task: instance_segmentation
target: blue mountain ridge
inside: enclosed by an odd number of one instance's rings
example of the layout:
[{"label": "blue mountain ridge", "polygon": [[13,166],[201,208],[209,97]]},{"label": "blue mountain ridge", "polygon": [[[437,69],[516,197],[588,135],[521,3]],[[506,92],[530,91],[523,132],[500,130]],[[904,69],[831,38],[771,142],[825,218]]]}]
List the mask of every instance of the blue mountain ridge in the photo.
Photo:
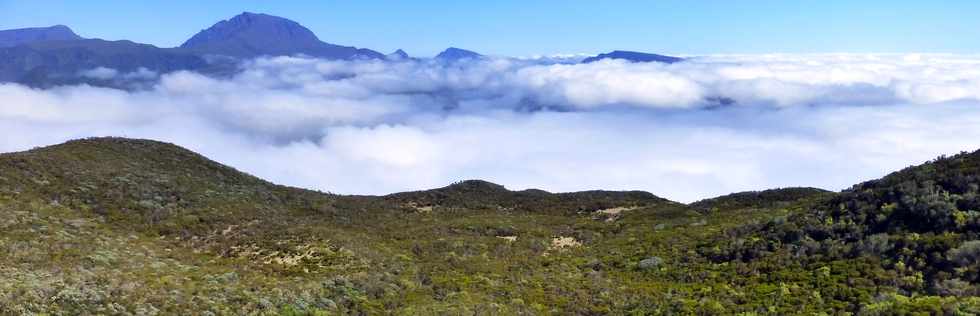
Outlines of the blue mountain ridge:
[{"label": "blue mountain ridge", "polygon": [[[368,59],[394,61],[417,60],[400,49],[387,55],[369,49],[338,45],[322,41],[309,29],[292,20],[267,14],[244,12],[229,19],[221,21],[195,34],[179,47],[165,48],[125,40],[115,41],[82,38],[64,24],[48,27],[0,30],[0,82],[14,82],[41,88],[63,85],[86,84],[127,89],[133,88],[133,80],[154,80],[144,74],[160,74],[174,71],[187,70],[220,77],[236,74],[241,60],[264,56],[305,56],[335,60],[349,60]],[[633,62],[658,62],[671,63],[684,60],[676,57],[625,51],[616,51],[584,59],[585,63],[606,59],[624,59]],[[486,57],[476,52],[451,46],[435,56],[433,60],[450,63],[465,60],[478,60]],[[112,68],[121,78],[102,76],[84,76],[85,72],[99,67]],[[145,76],[125,76],[131,73],[139,73]]]},{"label": "blue mountain ridge", "polygon": [[49,27],[44,27],[28,28],[5,30],[0,30],[0,47],[10,47],[44,41],[69,40],[79,40],[83,38],[76,34],[71,29],[63,25],[56,25]]},{"label": "blue mountain ridge", "polygon": [[247,58],[263,56],[303,55],[329,59],[384,58],[385,55],[372,50],[332,44],[321,41],[312,31],[292,20],[265,14],[245,12],[230,19],[219,22],[207,29],[200,31],[184,43],[180,48],[194,53],[220,55]]}]

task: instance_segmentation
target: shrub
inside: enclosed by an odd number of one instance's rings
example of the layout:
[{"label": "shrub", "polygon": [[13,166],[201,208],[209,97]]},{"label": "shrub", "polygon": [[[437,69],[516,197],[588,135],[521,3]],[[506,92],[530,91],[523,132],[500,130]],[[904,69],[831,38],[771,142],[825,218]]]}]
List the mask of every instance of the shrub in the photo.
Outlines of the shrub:
[{"label": "shrub", "polygon": [[949,259],[954,262],[962,266],[970,265],[980,260],[980,240],[973,240],[965,242],[958,247],[949,251]]}]

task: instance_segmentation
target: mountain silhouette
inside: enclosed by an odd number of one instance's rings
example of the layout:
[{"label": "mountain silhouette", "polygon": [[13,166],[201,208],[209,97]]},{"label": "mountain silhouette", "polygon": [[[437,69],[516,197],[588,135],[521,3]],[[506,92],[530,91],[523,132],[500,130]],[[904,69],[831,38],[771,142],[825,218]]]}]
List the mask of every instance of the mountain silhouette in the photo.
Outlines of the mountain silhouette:
[{"label": "mountain silhouette", "polygon": [[412,57],[408,55],[405,51],[401,49],[397,49],[397,50],[385,56],[385,59],[390,60],[396,61],[401,60],[407,60],[412,59]]},{"label": "mountain silhouette", "polygon": [[615,59],[626,60],[632,62],[657,62],[670,64],[683,61],[685,59],[677,57],[630,51],[622,51],[619,50],[608,53],[606,53],[584,59],[581,63],[590,63],[606,59]]},{"label": "mountain silhouette", "polygon": [[245,12],[230,19],[219,22],[207,29],[201,31],[182,44],[179,48],[202,54],[223,55],[244,58],[264,56],[305,55],[329,59],[384,58],[384,55],[372,50],[331,44],[323,42],[310,30],[294,21],[280,17],[264,14]]},{"label": "mountain silhouette", "polygon": [[478,59],[484,56],[480,54],[472,51],[453,47],[450,47],[443,51],[438,54],[435,59],[443,61],[456,61],[466,59]]}]

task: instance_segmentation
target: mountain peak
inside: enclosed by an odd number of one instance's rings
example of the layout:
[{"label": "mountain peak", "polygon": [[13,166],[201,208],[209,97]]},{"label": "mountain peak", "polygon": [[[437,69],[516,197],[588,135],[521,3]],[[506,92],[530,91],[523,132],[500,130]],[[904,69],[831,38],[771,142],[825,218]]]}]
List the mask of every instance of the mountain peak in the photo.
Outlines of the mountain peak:
[{"label": "mountain peak", "polygon": [[404,60],[411,59],[411,58],[405,51],[401,49],[397,49],[397,50],[387,55],[386,54],[386,59],[391,60]]},{"label": "mountain peak", "polygon": [[262,54],[266,52],[285,51],[302,47],[309,47],[316,46],[322,43],[313,32],[292,20],[265,14],[245,12],[229,19],[221,21],[209,28],[198,33],[184,43],[180,48],[193,49],[212,50],[216,53],[240,57],[249,57]]},{"label": "mountain peak", "polygon": [[260,13],[244,12],[227,20],[220,21],[209,28],[201,31],[185,42],[181,48],[200,53],[246,58],[262,56],[285,56],[301,54],[316,57],[333,59],[372,58],[383,58],[384,55],[371,50],[335,45],[323,42],[309,29],[294,21],[281,17]]},{"label": "mountain peak", "polygon": [[481,54],[471,51],[454,47],[450,47],[438,54],[435,58],[440,60],[453,61],[465,59],[477,59],[483,57]]},{"label": "mountain peak", "polygon": [[0,47],[9,47],[43,41],[72,40],[83,39],[76,34],[68,27],[64,25],[55,25],[48,27],[42,27],[26,28],[6,30],[0,30]]},{"label": "mountain peak", "polygon": [[217,23],[220,24],[227,21],[229,26],[245,28],[252,27],[276,27],[281,28],[279,31],[292,32],[281,34],[309,40],[318,40],[315,34],[311,31],[297,22],[285,18],[262,13],[255,13],[246,11],[227,20]]}]

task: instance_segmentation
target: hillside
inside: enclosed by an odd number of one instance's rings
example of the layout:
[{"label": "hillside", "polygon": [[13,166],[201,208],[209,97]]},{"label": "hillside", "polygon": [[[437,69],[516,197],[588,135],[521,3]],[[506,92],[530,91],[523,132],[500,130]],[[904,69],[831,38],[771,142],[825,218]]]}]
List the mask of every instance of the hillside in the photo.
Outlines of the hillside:
[{"label": "hillside", "polygon": [[[893,284],[899,293],[925,293],[936,295],[979,296],[980,271],[980,200],[978,196],[980,180],[980,151],[941,158],[922,165],[905,169],[880,179],[859,184],[825,201],[816,203],[806,211],[734,232],[738,239],[717,251],[709,251],[717,261],[754,260],[759,257],[786,260],[791,257],[801,265],[812,267],[830,262],[860,262],[870,275],[861,275],[865,282]],[[853,293],[870,297],[874,293]]]},{"label": "hillside", "polygon": [[753,191],[734,193],[708,199],[701,200],[690,204],[689,206],[703,212],[709,212],[721,210],[739,209],[746,208],[773,208],[786,207],[800,202],[806,199],[818,198],[832,193],[825,190],[814,188],[782,188],[778,189],[771,189],[760,191]]},{"label": "hillside", "polygon": [[650,193],[602,191],[551,193],[539,190],[512,191],[487,181],[469,180],[437,189],[380,196],[339,196],[276,185],[238,171],[171,144],[145,140],[97,137],[18,153],[0,154],[0,252],[0,314],[287,314],[552,314],[575,315],[620,314],[811,314],[820,312],[880,315],[920,312],[937,314],[980,313],[977,285],[977,226],[975,213],[980,154],[962,154],[905,170],[837,194],[811,189],[789,189],[738,194],[701,202],[693,207],[659,198]]},{"label": "hillside", "polygon": [[599,210],[623,206],[639,207],[675,203],[646,192],[636,191],[621,192],[617,191],[588,191],[555,194],[540,190],[511,191],[499,185],[479,180],[467,180],[442,188],[424,191],[399,193],[386,196],[384,200],[400,205],[409,205],[444,210],[495,210],[509,212],[528,212],[571,215],[585,213],[591,213]]},{"label": "hillside", "polygon": [[64,144],[0,156],[0,195],[40,200],[81,210],[88,210],[107,219],[165,233],[184,231],[190,234],[211,229],[235,221],[237,217],[252,218],[312,203],[301,199],[308,198],[323,200],[328,197],[306,191],[280,187],[214,162],[183,148],[160,142],[114,138],[104,138],[72,141]]}]

